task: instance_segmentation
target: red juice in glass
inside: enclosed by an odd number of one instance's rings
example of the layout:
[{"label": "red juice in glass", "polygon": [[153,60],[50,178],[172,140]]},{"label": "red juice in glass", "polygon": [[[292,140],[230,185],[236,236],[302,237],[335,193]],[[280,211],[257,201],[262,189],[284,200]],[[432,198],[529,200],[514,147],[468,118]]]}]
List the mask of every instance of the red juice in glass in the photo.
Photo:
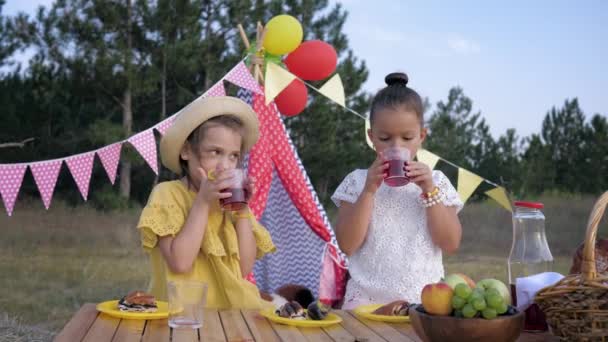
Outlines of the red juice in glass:
[{"label": "red juice in glass", "polygon": [[403,186],[409,183],[409,178],[406,174],[405,167],[410,158],[410,153],[408,149],[404,148],[389,148],[383,151],[383,155],[387,162],[389,166],[384,181],[388,186],[395,187]]},{"label": "red juice in glass", "polygon": [[242,169],[235,169],[231,187],[224,190],[221,192],[227,192],[231,193],[231,197],[220,199],[220,204],[224,210],[237,211],[242,209],[247,206],[247,192],[245,188],[245,175]]},{"label": "red juice in glass", "polygon": [[[528,332],[544,332],[548,330],[548,326],[547,324],[545,315],[537,304],[533,303],[525,310],[525,317],[524,330]],[[515,284],[511,284],[510,287],[514,306],[517,306],[516,288]]]}]

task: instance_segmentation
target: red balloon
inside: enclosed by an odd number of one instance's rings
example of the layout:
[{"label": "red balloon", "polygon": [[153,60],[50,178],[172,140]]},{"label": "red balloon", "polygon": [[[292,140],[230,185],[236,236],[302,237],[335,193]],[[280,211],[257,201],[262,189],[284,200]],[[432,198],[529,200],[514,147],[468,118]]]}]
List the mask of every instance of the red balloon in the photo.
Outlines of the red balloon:
[{"label": "red balloon", "polygon": [[335,71],[337,63],[337,54],[334,48],[329,44],[319,40],[305,41],[295,50],[286,57],[285,63],[289,71],[301,78],[305,80],[316,81],[325,79]]},{"label": "red balloon", "polygon": [[308,92],[304,83],[298,79],[294,79],[288,86],[275,97],[275,102],[280,113],[286,116],[295,116],[302,112],[306,108],[308,97]]}]

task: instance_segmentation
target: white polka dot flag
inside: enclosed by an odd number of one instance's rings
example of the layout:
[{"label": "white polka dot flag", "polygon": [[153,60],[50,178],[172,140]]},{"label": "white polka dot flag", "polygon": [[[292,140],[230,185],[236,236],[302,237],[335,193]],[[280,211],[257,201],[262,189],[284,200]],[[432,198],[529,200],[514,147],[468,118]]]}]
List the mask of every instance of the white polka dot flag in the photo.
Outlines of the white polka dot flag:
[{"label": "white polka dot flag", "polygon": [[133,136],[127,140],[140,154],[156,174],[158,174],[157,152],[155,139],[152,128],[150,128]]},{"label": "white polka dot flag", "polygon": [[206,96],[216,97],[217,96],[226,96],[225,88],[224,87],[223,80],[221,80],[218,82],[206,92]]},{"label": "white polka dot flag", "polygon": [[119,162],[122,143],[119,142],[102,148],[96,151],[109,178],[109,179],[113,185],[116,179],[117,167]]},{"label": "white polka dot flag", "polygon": [[92,171],[95,153],[93,151],[88,153],[82,154],[66,158],[65,161],[73,177],[84,200],[86,201],[88,197],[89,187]]},{"label": "white polka dot flag", "polygon": [[238,86],[252,91],[259,94],[264,94],[260,86],[253,77],[250,72],[247,68],[244,62],[241,62],[236,66],[226,75],[224,79]]},{"label": "white polka dot flag", "polygon": [[162,135],[164,135],[166,131],[173,123],[176,117],[176,114],[173,115],[162,121],[153,127]]},{"label": "white polka dot flag", "polygon": [[51,161],[31,163],[29,165],[40,193],[46,209],[48,209],[50,205],[58,176],[63,160],[53,160]]},{"label": "white polka dot flag", "polygon": [[11,216],[13,211],[15,202],[23,180],[23,177],[27,168],[27,164],[8,164],[6,165],[0,165],[0,194],[3,200],[5,208],[9,216]]}]

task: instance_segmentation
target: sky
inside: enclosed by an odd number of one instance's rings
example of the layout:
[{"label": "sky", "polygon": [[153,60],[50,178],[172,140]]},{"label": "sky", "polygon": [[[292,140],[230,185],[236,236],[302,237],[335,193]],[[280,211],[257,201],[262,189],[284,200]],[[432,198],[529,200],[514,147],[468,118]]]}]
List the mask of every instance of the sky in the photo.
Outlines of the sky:
[{"label": "sky", "polygon": [[[552,107],[561,107],[566,99],[577,98],[588,119],[595,113],[608,116],[608,1],[597,0],[581,1],[550,0],[528,1],[515,0],[507,2],[489,1],[444,1],[332,0],[342,4],[349,14],[344,31],[356,56],[365,61],[369,71],[369,79],[363,87],[372,94],[384,86],[384,75],[394,71],[405,71],[410,79],[409,85],[433,104],[446,99],[450,88],[460,86],[473,101],[474,111],[480,111],[496,138],[510,128],[515,128],[520,137],[540,132],[543,118]],[[21,11],[32,14],[39,5],[49,5],[53,0],[8,0],[2,12],[11,15]]]}]

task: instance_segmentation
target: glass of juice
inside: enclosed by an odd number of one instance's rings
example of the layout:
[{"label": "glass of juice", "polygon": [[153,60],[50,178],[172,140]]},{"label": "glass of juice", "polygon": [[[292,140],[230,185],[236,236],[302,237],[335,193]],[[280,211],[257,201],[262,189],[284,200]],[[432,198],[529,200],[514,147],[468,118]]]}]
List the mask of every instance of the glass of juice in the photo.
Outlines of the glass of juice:
[{"label": "glass of juice", "polygon": [[223,190],[222,192],[227,192],[231,193],[231,197],[225,198],[220,200],[220,203],[223,209],[233,211],[237,211],[242,209],[247,206],[247,191],[245,187],[246,175],[243,169],[235,169],[231,171],[233,174],[231,178],[231,184],[229,188]]},{"label": "glass of juice", "polygon": [[403,186],[408,184],[410,180],[406,174],[405,167],[410,160],[410,152],[407,148],[397,147],[391,147],[383,150],[383,155],[389,165],[384,181],[388,186],[395,187]]}]

